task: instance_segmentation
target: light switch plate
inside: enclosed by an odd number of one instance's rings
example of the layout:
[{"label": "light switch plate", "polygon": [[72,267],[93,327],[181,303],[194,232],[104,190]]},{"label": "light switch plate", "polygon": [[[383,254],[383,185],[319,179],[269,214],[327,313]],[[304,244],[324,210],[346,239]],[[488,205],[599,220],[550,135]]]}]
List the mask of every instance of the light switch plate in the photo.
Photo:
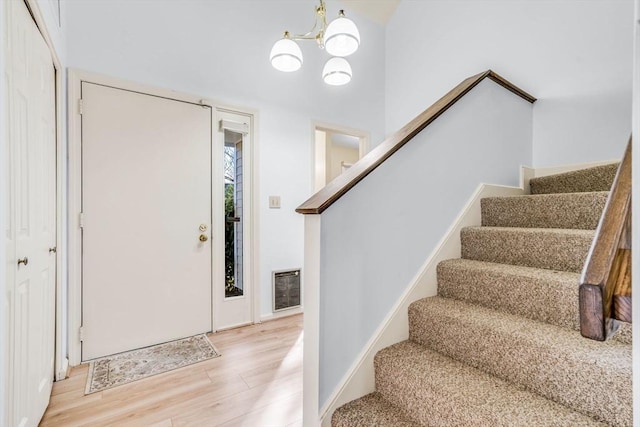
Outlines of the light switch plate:
[{"label": "light switch plate", "polygon": [[269,208],[272,209],[278,209],[281,207],[281,203],[280,196],[269,196]]}]

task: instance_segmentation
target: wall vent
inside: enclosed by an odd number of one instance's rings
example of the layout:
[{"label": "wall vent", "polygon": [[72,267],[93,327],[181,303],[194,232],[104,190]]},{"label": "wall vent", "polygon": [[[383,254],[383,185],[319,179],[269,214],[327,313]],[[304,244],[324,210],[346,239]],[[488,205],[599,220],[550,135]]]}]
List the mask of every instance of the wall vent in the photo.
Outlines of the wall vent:
[{"label": "wall vent", "polygon": [[301,306],[301,269],[294,269],[292,270],[287,270],[273,271],[272,275],[273,291],[273,311],[275,312]]}]

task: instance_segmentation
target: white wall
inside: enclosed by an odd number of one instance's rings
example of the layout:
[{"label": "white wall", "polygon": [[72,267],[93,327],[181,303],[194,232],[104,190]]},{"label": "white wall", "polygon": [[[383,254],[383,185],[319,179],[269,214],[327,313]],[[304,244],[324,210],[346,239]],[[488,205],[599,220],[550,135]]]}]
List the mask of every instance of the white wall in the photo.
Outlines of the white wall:
[{"label": "white wall", "polygon": [[319,407],[323,406],[374,332],[402,294],[480,183],[519,186],[519,165],[530,163],[532,154],[532,105],[486,78],[481,83],[334,204],[321,214],[320,303],[320,370]]},{"label": "white wall", "polygon": [[[314,175],[314,192],[316,192],[323,188],[326,184],[326,166],[327,138],[328,133],[325,131],[315,129],[315,136]],[[318,161],[318,159],[325,159],[325,161]]]},{"label": "white wall", "polygon": [[[272,300],[271,271],[303,267],[304,247],[304,217],[294,212],[297,207],[310,193],[311,143],[310,139],[312,134],[309,117],[291,110],[272,107],[260,109],[261,132],[259,137],[260,151],[259,191],[261,195],[259,208],[260,216],[260,263],[261,291],[260,296],[263,316],[272,312]],[[281,195],[281,209],[268,209],[268,195]],[[282,128],[282,124],[286,124],[286,132]]]},{"label": "white wall", "polygon": [[[5,341],[5,322],[7,318],[6,282],[7,274],[6,238],[7,202],[6,197],[8,185],[6,172],[0,175],[0,191],[2,195],[0,199],[0,305],[2,312],[0,315],[0,420],[5,420],[6,403],[5,394],[6,385],[5,356],[6,352]],[[0,68],[1,72],[0,85],[0,93],[3,94],[0,100],[0,165],[4,172],[7,159],[6,155],[8,143],[7,138],[7,128],[6,117],[8,108],[6,95],[7,91],[7,78],[5,72],[5,39],[7,35],[8,28],[6,24],[5,5],[0,3],[0,27],[2,42],[0,45]]]},{"label": "white wall", "polygon": [[[293,210],[312,194],[311,178],[312,120],[369,130],[375,145],[384,137],[384,28],[350,13],[360,29],[362,40],[361,48],[350,59],[354,75],[351,83],[343,87],[329,87],[321,81],[321,68],[329,56],[312,42],[300,43],[304,57],[303,68],[295,73],[281,73],[272,68],[268,58],[271,47],[284,31],[303,33],[311,28],[316,0],[242,1],[213,1],[191,0],[169,1],[117,0],[67,0],[69,66],[121,78],[199,95],[228,104],[259,110],[259,122],[257,148],[260,164],[259,176],[260,278],[262,315],[271,314],[271,271],[303,266],[303,218]],[[282,209],[268,209],[268,195],[281,195]],[[327,3],[329,17],[337,16],[338,3],[332,0]]]},{"label": "white wall", "polygon": [[620,158],[631,131],[631,107],[633,0],[432,0],[424,1],[406,0],[401,2],[387,27],[386,96],[386,133],[392,133],[432,103],[462,79],[490,68],[538,98],[534,108],[534,166],[545,166]]},{"label": "white wall", "polygon": [[359,147],[354,148],[338,145],[332,142],[328,151],[327,159],[326,163],[328,167],[326,182],[330,182],[343,172],[342,167],[344,163],[352,165],[359,160]]},{"label": "white wall", "polygon": [[36,0],[45,23],[46,28],[53,44],[57,55],[61,62],[65,64],[66,55],[65,8],[65,4],[64,0]]}]

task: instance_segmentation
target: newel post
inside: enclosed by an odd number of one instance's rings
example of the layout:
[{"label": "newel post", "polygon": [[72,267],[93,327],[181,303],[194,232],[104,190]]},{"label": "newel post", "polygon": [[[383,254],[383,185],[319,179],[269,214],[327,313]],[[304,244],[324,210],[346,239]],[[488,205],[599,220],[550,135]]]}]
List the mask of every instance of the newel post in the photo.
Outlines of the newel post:
[{"label": "newel post", "polygon": [[303,377],[303,426],[308,427],[314,427],[319,425],[319,355],[320,289],[321,234],[321,214],[306,214],[304,218],[305,229],[304,234],[304,279],[303,298],[304,318]]}]

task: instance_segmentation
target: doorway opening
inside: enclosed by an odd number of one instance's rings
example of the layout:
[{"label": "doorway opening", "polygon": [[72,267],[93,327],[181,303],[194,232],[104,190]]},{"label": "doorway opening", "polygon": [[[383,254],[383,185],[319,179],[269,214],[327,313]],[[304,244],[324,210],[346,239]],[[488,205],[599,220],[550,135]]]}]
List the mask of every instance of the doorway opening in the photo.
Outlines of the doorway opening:
[{"label": "doorway opening", "polygon": [[314,158],[313,165],[314,175],[313,179],[314,187],[314,193],[318,191],[347,170],[368,152],[369,148],[369,138],[368,133],[360,131],[332,126],[316,125],[314,129]]}]

